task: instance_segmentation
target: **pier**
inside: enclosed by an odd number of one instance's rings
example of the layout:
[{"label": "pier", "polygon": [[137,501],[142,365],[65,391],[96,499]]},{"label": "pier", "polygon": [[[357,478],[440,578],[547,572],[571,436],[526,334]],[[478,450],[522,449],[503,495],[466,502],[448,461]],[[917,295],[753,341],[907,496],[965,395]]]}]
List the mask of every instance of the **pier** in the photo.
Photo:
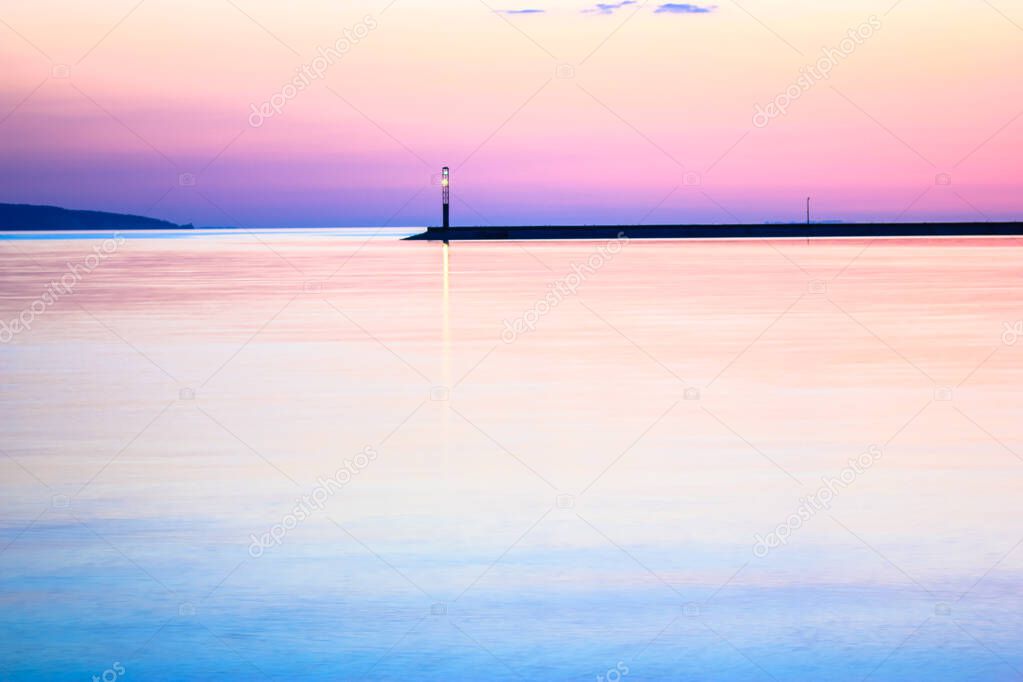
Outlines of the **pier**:
[{"label": "pier", "polygon": [[608,240],[621,238],[659,240],[770,239],[900,238],[957,237],[1023,237],[1023,222],[946,222],[864,223],[826,222],[812,223],[811,218],[811,196],[806,199],[806,223],[612,225],[480,226],[454,227],[450,226],[450,167],[444,166],[440,178],[442,193],[442,226],[427,227],[426,231],[406,238],[413,241],[440,241],[447,245],[453,241],[503,241],[568,240]]},{"label": "pier", "polygon": [[619,238],[665,240],[854,238],[967,237],[1023,237],[1023,222],[943,222],[939,223],[852,223],[794,224],[609,225],[428,227],[426,231],[406,238],[410,240],[442,241],[446,242],[459,241],[605,240]]}]

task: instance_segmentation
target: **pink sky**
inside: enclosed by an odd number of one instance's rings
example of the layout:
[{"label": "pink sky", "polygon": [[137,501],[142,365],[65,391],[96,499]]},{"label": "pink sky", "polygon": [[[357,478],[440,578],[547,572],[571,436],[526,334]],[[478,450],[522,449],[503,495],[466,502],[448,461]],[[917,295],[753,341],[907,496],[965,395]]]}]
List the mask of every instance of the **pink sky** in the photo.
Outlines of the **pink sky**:
[{"label": "pink sky", "polygon": [[[514,0],[304,2],[297,8],[266,0],[45,2],[0,7],[0,200],[143,213],[179,222],[242,226],[421,225],[439,220],[439,190],[431,179],[445,163],[453,168],[454,223],[752,222],[801,219],[805,197],[813,194],[819,219],[1023,219],[1023,78],[1023,8],[1008,0],[950,0],[941,3],[834,0],[825,4],[753,0],[695,3],[633,2],[600,10],[594,2]],[[786,113],[754,123],[754,114],[792,87]],[[270,117],[253,116],[253,108],[274,100],[279,107]],[[830,76],[813,71],[828,49]],[[341,40],[343,50],[325,60],[317,56]]]}]

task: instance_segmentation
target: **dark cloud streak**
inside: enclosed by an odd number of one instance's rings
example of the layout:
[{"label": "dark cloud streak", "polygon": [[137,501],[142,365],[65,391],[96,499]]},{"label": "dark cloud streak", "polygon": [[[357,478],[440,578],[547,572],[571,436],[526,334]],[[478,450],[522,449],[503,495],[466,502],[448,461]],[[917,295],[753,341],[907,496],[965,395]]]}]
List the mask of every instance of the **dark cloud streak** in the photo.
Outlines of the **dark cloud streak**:
[{"label": "dark cloud streak", "polygon": [[620,0],[622,1],[611,3],[597,3],[595,7],[582,10],[583,13],[612,14],[616,11],[626,6],[637,4],[637,0]]},{"label": "dark cloud streak", "polygon": [[663,3],[654,11],[657,13],[692,14],[711,13],[717,8],[713,6],[709,7],[704,7],[688,3]]}]

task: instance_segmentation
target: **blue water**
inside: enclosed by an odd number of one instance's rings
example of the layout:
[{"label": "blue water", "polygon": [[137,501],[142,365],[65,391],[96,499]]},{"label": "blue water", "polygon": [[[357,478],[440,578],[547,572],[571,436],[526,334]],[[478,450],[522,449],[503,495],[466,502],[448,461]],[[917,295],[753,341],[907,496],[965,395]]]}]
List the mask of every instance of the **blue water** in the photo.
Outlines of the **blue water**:
[{"label": "blue water", "polygon": [[[509,558],[498,572],[525,578],[528,588],[509,590],[487,579],[453,602],[451,592],[427,596],[337,533],[314,547],[239,560],[238,548],[218,544],[215,528],[182,528],[180,524],[101,523],[92,528],[43,520],[4,556],[3,663],[8,679],[85,679],[120,661],[133,679],[409,679],[591,679],[622,661],[634,680],[693,679],[713,673],[714,679],[914,679],[924,669],[928,679],[1017,679],[1012,668],[1023,664],[1018,648],[1021,622],[1014,585],[995,582],[981,599],[940,616],[931,597],[902,585],[741,586],[713,594],[713,586],[679,584],[675,590],[635,574],[614,551],[527,553]],[[488,568],[482,557],[431,566],[437,558],[389,555],[411,577],[447,572],[469,575]],[[602,564],[631,574],[635,583],[602,587],[571,580]],[[963,623],[984,639],[990,652],[963,637]],[[208,538],[197,546],[182,534]],[[217,585],[233,569],[230,581]]]},{"label": "blue water", "polygon": [[[529,586],[512,591],[487,578],[457,600],[450,592],[428,596],[337,533],[310,548],[239,560],[239,548],[217,543],[215,528],[186,529],[208,542],[193,544],[178,523],[96,525],[97,535],[77,524],[42,521],[4,557],[2,635],[3,664],[8,679],[43,680],[89,679],[119,661],[132,679],[159,680],[190,679],[442,680],[591,679],[623,663],[631,680],[748,679],[921,679],[966,679],[1011,680],[1023,660],[1018,645],[1023,631],[1016,586],[995,581],[980,599],[952,607],[951,615],[936,614],[934,599],[905,585],[743,586],[716,591],[711,585],[678,584],[675,589],[644,579],[614,551],[525,553],[508,558],[496,573],[523,577]],[[432,573],[469,576],[488,567],[482,556],[455,561],[391,554],[389,559],[420,580]],[[636,582],[602,587],[585,581],[586,568],[602,565],[627,573]],[[965,627],[984,640],[984,647],[963,635]]]}]

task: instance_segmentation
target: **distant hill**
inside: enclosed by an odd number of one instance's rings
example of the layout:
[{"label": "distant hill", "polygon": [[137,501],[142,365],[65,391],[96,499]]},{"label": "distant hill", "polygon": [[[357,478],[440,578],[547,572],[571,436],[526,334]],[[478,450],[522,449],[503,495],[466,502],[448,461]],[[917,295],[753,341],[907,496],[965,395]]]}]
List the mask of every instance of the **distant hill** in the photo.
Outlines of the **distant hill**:
[{"label": "distant hill", "polygon": [[193,225],[178,225],[165,221],[141,216],[95,211],[73,210],[50,206],[0,203],[0,230],[5,231],[62,230],[160,230],[193,229]]}]

